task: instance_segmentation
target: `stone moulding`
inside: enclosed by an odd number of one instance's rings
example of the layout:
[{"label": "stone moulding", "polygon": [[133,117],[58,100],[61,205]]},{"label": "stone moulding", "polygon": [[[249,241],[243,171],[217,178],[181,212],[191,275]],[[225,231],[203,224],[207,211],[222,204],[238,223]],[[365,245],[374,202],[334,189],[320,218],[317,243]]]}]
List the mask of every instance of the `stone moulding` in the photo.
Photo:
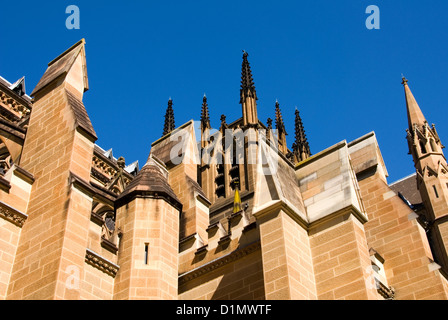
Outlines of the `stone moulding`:
[{"label": "stone moulding", "polygon": [[17,226],[21,228],[25,222],[28,216],[25,214],[13,208],[2,202],[0,202],[0,217],[1,217]]},{"label": "stone moulding", "polygon": [[117,273],[119,270],[119,266],[106,259],[102,257],[98,254],[88,249],[86,251],[85,262],[98,269],[113,277],[115,277]]},{"label": "stone moulding", "polygon": [[250,244],[243,248],[234,251],[224,256],[218,258],[204,265],[180,275],[179,276],[179,285],[182,285],[199,277],[203,275],[213,271],[228,264],[244,257],[256,251],[261,249],[261,244],[259,240],[257,242]]}]

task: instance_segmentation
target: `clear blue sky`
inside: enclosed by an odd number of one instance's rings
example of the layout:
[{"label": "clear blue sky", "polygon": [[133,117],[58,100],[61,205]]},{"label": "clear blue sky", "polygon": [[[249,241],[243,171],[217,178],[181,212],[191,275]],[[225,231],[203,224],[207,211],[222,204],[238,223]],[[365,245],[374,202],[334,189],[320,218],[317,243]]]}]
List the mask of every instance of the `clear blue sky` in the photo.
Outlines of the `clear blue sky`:
[{"label": "clear blue sky", "polygon": [[[150,143],[162,136],[163,118],[169,96],[174,100],[175,119],[178,126],[192,119],[199,120],[203,93],[207,94],[213,127],[219,127],[221,113],[226,113],[228,123],[240,117],[239,93],[242,50],[248,51],[257,91],[259,117],[263,122],[274,115],[275,99],[279,100],[287,128],[289,147],[294,139],[294,112],[296,105],[301,113],[312,151],[316,153],[344,139],[351,141],[371,131],[375,131],[390,175],[389,183],[414,172],[405,137],[407,122],[404,96],[401,80],[402,72],[409,80],[409,84],[429,122],[435,123],[443,142],[448,145],[448,125],[445,118],[448,95],[445,82],[448,69],[448,52],[447,1],[386,0],[242,1],[41,1],[3,2],[0,14],[1,36],[0,75],[12,82],[25,75],[28,94],[35,87],[50,61],[79,40],[85,37],[90,90],[85,94],[84,102],[99,138],[97,143],[105,149],[113,148],[115,157],[124,156],[128,164],[137,159],[143,166],[150,151]],[[377,5],[380,10],[380,30],[369,30],[364,26],[368,16],[365,12],[368,5]],[[66,7],[73,4],[80,8],[80,30],[68,30],[65,25],[68,16],[65,12]]]}]

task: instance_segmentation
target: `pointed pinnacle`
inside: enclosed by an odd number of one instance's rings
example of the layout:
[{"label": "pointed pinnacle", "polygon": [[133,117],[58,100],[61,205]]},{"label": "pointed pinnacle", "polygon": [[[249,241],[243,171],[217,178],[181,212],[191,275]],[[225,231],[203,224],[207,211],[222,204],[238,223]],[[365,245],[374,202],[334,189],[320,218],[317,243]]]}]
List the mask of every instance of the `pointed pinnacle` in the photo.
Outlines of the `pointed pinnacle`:
[{"label": "pointed pinnacle", "polygon": [[287,135],[286,132],[285,127],[282,116],[278,100],[275,105],[276,126],[276,129],[285,133],[285,135]]},{"label": "pointed pinnacle", "polygon": [[205,94],[204,93],[202,108],[201,117],[202,128],[210,127],[209,108],[208,110],[207,98]]},{"label": "pointed pinnacle", "polygon": [[168,102],[168,105],[165,116],[164,128],[163,135],[164,136],[169,133],[171,132],[175,129],[175,125],[174,112],[172,107],[173,103],[171,96]]},{"label": "pointed pinnacle", "polygon": [[408,80],[405,78],[403,74],[402,75],[402,83],[403,85],[407,85]]},{"label": "pointed pinnacle", "polygon": [[241,88],[246,94],[247,90],[255,91],[255,88],[251,70],[250,65],[247,58],[248,57],[248,53],[247,52],[243,50],[244,54],[243,55],[242,69],[241,82]]}]

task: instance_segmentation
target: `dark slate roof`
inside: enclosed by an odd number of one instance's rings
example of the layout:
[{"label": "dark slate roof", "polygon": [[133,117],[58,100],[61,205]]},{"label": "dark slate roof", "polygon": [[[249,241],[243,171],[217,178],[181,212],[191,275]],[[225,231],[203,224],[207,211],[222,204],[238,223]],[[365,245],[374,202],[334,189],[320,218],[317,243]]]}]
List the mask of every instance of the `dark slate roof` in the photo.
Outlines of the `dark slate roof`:
[{"label": "dark slate roof", "polygon": [[6,89],[9,94],[10,94],[21,103],[25,105],[29,108],[31,109],[32,105],[32,103],[31,99],[26,93],[22,95],[17,94],[17,92],[13,91],[10,87],[14,85],[10,83],[7,80],[0,76],[0,88]]},{"label": "dark slate roof", "polygon": [[66,92],[68,103],[71,107],[74,113],[77,125],[90,135],[96,142],[97,138],[96,133],[82,101],[69,91],[65,90]]},{"label": "dark slate roof", "polygon": [[162,174],[161,169],[155,165],[147,163],[140,171],[137,175],[120,195],[117,200],[117,205],[119,206],[125,203],[129,198],[131,199],[135,196],[139,196],[146,195],[163,198],[180,210],[182,205],[169,184],[166,177]]},{"label": "dark slate roof", "polygon": [[421,196],[419,191],[417,188],[417,184],[416,175],[415,173],[411,175],[397,181],[389,185],[392,190],[397,193],[400,193],[413,205],[421,204],[422,202]]}]

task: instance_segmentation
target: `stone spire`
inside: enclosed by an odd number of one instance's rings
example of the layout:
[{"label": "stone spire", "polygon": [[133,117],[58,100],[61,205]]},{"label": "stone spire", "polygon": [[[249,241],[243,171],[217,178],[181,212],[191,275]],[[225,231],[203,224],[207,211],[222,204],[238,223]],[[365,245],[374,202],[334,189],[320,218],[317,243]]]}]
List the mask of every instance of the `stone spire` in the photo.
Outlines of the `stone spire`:
[{"label": "stone spire", "polygon": [[204,94],[202,107],[201,116],[201,130],[205,130],[206,128],[210,128],[210,122],[209,111],[207,102],[207,98],[205,94]]},{"label": "stone spire", "polygon": [[268,139],[271,139],[271,135],[270,137],[273,128],[272,125],[273,120],[270,118],[268,118],[267,121],[267,131],[266,135]]},{"label": "stone spire", "polygon": [[249,96],[256,98],[256,92],[252,74],[250,66],[248,59],[248,53],[245,51],[243,51],[242,75],[241,84],[241,92]]},{"label": "stone spire", "polygon": [[276,128],[279,132],[280,133],[278,134],[283,133],[286,135],[287,135],[281,112],[280,108],[279,103],[280,102],[276,101],[275,108],[275,118]]},{"label": "stone spire", "polygon": [[256,102],[258,100],[253,79],[251,70],[250,65],[248,61],[248,53],[244,50],[243,57],[242,67],[241,82],[240,99],[240,103],[242,106],[243,115],[243,119],[244,125],[258,125],[257,107]]},{"label": "stone spire", "polygon": [[431,247],[434,259],[441,267],[444,273],[448,273],[448,190],[448,166],[443,151],[443,146],[433,124],[432,128],[426,120],[408,85],[408,80],[403,77],[402,84],[404,85],[408,120],[407,139],[409,148],[409,152],[412,156],[416,172],[416,176],[417,190],[419,191],[424,207],[424,214],[420,216],[426,220],[425,227],[428,237],[432,243]]},{"label": "stone spire", "polygon": [[220,130],[224,131],[227,128],[226,117],[223,113],[220,118],[221,122]]},{"label": "stone spire", "polygon": [[173,102],[171,98],[170,98],[168,102],[168,105],[165,116],[165,120],[164,127],[163,136],[167,135],[175,129],[175,123],[173,107],[172,108]]},{"label": "stone spire", "polygon": [[275,108],[275,120],[278,137],[278,141],[279,149],[282,153],[286,155],[288,153],[286,141],[286,136],[287,134],[283,120],[280,108],[279,103],[280,102],[276,101]]},{"label": "stone spire", "polygon": [[408,85],[408,81],[404,76],[402,79],[402,83],[404,87],[405,91],[405,95],[407,108],[407,112],[409,129],[410,130],[412,131],[415,124],[417,124],[421,129],[426,122],[426,120],[419,106]]},{"label": "stone spire", "polygon": [[296,107],[295,116],[295,142],[293,147],[293,151],[297,162],[300,162],[310,157],[311,155],[310,148],[309,146],[300,114],[297,108]]}]

